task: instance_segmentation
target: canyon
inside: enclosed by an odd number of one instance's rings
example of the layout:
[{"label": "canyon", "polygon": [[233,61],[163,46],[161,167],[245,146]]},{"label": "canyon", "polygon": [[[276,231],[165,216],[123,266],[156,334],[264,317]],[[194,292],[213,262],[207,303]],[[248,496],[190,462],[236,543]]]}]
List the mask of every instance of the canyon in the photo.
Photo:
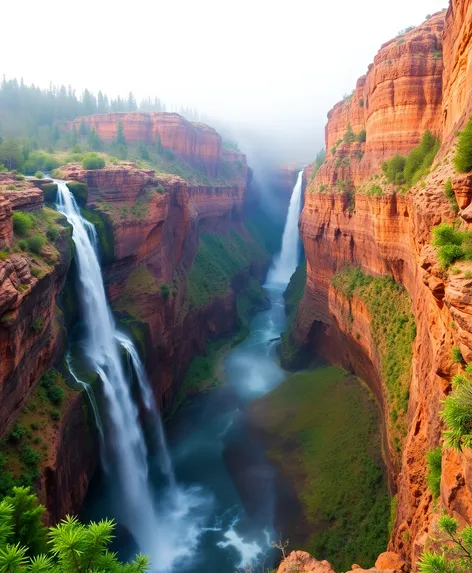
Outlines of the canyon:
[{"label": "canyon", "polygon": [[[427,454],[441,444],[445,426],[440,415],[456,374],[465,366],[452,357],[458,351],[464,363],[472,362],[472,263],[458,260],[448,272],[441,266],[430,232],[439,223],[454,223],[464,231],[472,224],[472,174],[457,174],[452,161],[459,131],[465,127],[472,112],[472,4],[466,0],[451,0],[449,8],[382,45],[365,75],[359,78],[353,92],[329,111],[325,134],[326,157],[320,166],[308,165],[303,170],[304,203],[298,224],[307,266],[305,288],[289,330],[282,338],[281,361],[288,370],[304,367],[319,359],[340,366],[362,378],[373,392],[381,412],[383,449],[393,509],[392,531],[386,552],[380,555],[371,573],[416,571],[423,550],[430,547],[439,516],[444,510],[463,526],[472,522],[472,454],[443,447],[439,499],[435,499],[427,483]],[[244,154],[228,147],[215,129],[170,112],[109,112],[76,118],[61,125],[62,134],[96,132],[102,141],[112,146],[120,130],[130,147],[142,145],[193,171],[187,178],[152,168],[145,160],[126,161],[106,156],[104,168],[87,170],[79,160],[65,160],[54,177],[64,181],[97,233],[107,299],[119,328],[136,341],[158,408],[169,416],[199,392],[188,378],[197,357],[207,357],[214,344],[229,347],[247,335],[249,319],[269,304],[260,287],[275,251],[269,245],[270,221],[261,217],[259,189]],[[69,225],[55,210],[57,183],[52,179],[0,172],[0,431],[15,472],[26,471],[14,447],[21,420],[28,420],[26,435],[31,445],[39,414],[46,416],[40,466],[31,482],[46,507],[48,524],[56,524],[64,515],[80,511],[99,462],[98,433],[89,401],[67,369],[68,350],[83,318],[75,286],[77,269]],[[389,181],[382,164],[396,155],[405,156],[418,146],[427,130],[441,142],[430,168],[407,189]],[[269,355],[286,317],[267,312],[263,341],[253,337],[230,357],[256,369]],[[293,165],[275,168],[269,177],[274,209],[285,210],[298,173]],[[335,573],[330,563],[296,550],[282,560],[278,572]],[[43,411],[52,374],[69,382],[61,408],[52,400]],[[232,385],[222,401],[223,415],[231,403],[231,426],[247,396],[233,392]],[[214,429],[190,409],[195,434],[201,426],[210,436]],[[96,383],[96,375],[84,361],[77,369],[81,379]],[[281,290],[270,292],[273,306],[283,307]],[[285,375],[278,367],[267,370],[277,381]],[[229,429],[224,415],[218,421],[218,432]],[[39,248],[30,234],[21,228],[32,225]],[[454,204],[444,192],[450,181]],[[250,349],[254,341],[261,346],[255,354]],[[351,571],[365,571],[353,563]]]},{"label": "canyon", "polygon": [[[445,194],[445,183],[450,179],[459,207],[459,217],[463,228],[469,224],[468,210],[472,197],[470,175],[457,175],[451,163],[458,130],[468,121],[471,109],[472,7],[468,1],[452,1],[447,11],[436,14],[418,27],[403,34],[382,46],[365,76],[360,78],[352,95],[329,111],[326,132],[327,158],[313,179],[308,172],[304,207],[300,220],[300,231],[307,259],[307,279],[305,289],[290,337],[305,358],[318,355],[355,372],[370,384],[384,412],[386,457],[388,462],[392,491],[399,499],[389,547],[414,569],[443,508],[463,525],[470,523],[472,506],[471,462],[468,450],[457,452],[446,448],[443,453],[440,502],[436,505],[426,483],[426,453],[438,445],[444,427],[439,415],[444,397],[451,391],[451,379],[460,370],[451,357],[452,348],[458,346],[466,363],[472,358],[470,311],[470,282],[467,263],[459,263],[456,274],[442,272],[431,242],[431,229],[442,222],[451,222],[457,219]],[[416,331],[411,368],[408,372],[408,407],[392,417],[381,349],[373,331],[368,302],[356,292],[348,296],[334,286],[333,277],[349,265],[375,277],[388,276],[407,290],[416,323]],[[441,138],[441,146],[429,174],[405,193],[400,192],[382,176],[382,163],[396,154],[404,155],[417,145],[426,129]],[[393,439],[396,415],[404,418],[407,426],[398,449]],[[356,135],[365,130],[363,137],[346,136],[351,129]]]}]

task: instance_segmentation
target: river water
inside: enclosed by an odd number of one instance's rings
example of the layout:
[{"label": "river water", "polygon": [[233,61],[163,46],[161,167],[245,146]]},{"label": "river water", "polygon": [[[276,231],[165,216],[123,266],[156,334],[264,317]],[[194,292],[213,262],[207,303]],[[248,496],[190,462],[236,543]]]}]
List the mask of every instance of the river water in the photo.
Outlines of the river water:
[{"label": "river water", "polygon": [[[279,537],[274,527],[276,470],[265,460],[264,449],[248,432],[244,415],[245,405],[265,394],[283,381],[286,376],[278,365],[275,346],[285,326],[283,293],[297,265],[299,256],[298,219],[300,211],[302,190],[302,171],[293,192],[286,221],[281,252],[275,259],[264,286],[271,303],[270,309],[259,313],[252,319],[249,337],[225,357],[224,364],[226,386],[200,396],[178,412],[168,427],[168,445],[160,425],[154,449],[148,445],[144,469],[129,464],[142,464],[142,459],[124,462],[126,471],[139,471],[140,481],[144,470],[147,478],[142,490],[142,498],[129,502],[129,492],[125,495],[106,471],[102,471],[91,488],[85,504],[84,517],[97,519],[103,516],[115,517],[124,527],[119,529],[118,547],[125,556],[139,550],[151,554],[152,571],[178,571],[232,573],[239,568],[262,565],[269,569],[277,556],[270,544]],[[130,355],[130,373],[127,384],[131,388],[133,376],[137,378],[144,400],[149,399],[147,381],[138,357],[128,338],[124,341],[118,333],[114,337]]]}]

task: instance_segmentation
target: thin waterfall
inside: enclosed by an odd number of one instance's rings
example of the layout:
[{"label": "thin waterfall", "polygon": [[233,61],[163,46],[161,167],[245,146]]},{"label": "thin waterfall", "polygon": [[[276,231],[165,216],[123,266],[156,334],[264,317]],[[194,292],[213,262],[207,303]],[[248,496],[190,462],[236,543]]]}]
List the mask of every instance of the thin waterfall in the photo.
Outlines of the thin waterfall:
[{"label": "thin waterfall", "polygon": [[[89,365],[100,377],[103,387],[105,401],[104,450],[105,468],[109,478],[117,489],[120,501],[120,517],[123,524],[127,527],[142,551],[153,556],[157,529],[157,519],[148,480],[147,452],[142,429],[139,422],[138,410],[131,394],[130,381],[126,378],[120,356],[123,337],[117,330],[107,302],[103,280],[97,254],[97,238],[94,226],[83,219],[73,196],[64,181],[55,181],[58,186],[57,210],[65,216],[72,227],[79,281],[79,296],[84,314],[85,331],[84,352]],[[145,376],[141,376],[140,383],[144,398],[151,393]],[[137,354],[132,342],[127,339],[126,345],[134,362]]]},{"label": "thin waterfall", "polygon": [[130,339],[122,333],[118,333],[117,339],[123,348],[125,349],[129,356],[139,384],[144,405],[151,418],[153,431],[156,439],[161,470],[168,480],[170,488],[175,491],[176,485],[175,477],[169,452],[165,436],[160,412],[156,405],[155,398],[149,383],[144,366],[135,347]]},{"label": "thin waterfall", "polygon": [[284,230],[280,255],[276,258],[272,267],[269,272],[267,282],[269,283],[288,284],[298,265],[300,254],[300,243],[298,227],[298,222],[301,210],[302,196],[302,188],[303,170],[301,170],[298,175],[292,194]]}]

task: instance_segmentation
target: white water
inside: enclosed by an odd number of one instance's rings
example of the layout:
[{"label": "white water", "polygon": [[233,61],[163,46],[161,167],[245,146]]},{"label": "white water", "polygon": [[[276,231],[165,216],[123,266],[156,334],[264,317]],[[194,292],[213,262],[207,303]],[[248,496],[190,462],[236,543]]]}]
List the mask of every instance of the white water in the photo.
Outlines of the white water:
[{"label": "white water", "polygon": [[273,267],[269,272],[267,282],[275,284],[287,284],[295,271],[299,262],[300,250],[300,244],[298,228],[298,222],[301,210],[302,194],[302,186],[303,170],[301,170],[298,175],[297,181],[294,187],[291,198],[283,235],[281,253],[275,260]]},{"label": "white water", "polygon": [[73,196],[63,181],[55,181],[58,186],[58,199],[57,208],[65,216],[72,227],[80,286],[79,291],[80,300],[83,310],[86,331],[84,349],[86,358],[91,368],[98,373],[102,382],[106,405],[106,426],[105,447],[102,453],[109,476],[120,495],[120,518],[140,546],[140,550],[153,556],[154,536],[156,529],[156,518],[148,482],[147,452],[143,435],[139,422],[137,408],[131,396],[129,382],[125,376],[120,357],[120,347],[123,337],[116,329],[107,301],[100,267],[97,255],[97,239],[94,226],[83,219]]},{"label": "white water", "polygon": [[145,408],[150,415],[152,428],[155,433],[161,469],[164,475],[167,477],[171,490],[175,490],[176,484],[175,477],[169,452],[166,441],[161,417],[155,401],[154,395],[151,388],[142,362],[135,347],[130,339],[122,333],[118,333],[116,337],[129,356],[136,374],[141,392]]}]

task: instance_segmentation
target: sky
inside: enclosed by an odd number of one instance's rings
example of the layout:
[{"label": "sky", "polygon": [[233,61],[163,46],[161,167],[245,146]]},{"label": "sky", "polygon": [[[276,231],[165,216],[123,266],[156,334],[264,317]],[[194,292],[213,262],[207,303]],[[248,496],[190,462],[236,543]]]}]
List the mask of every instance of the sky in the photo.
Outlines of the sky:
[{"label": "sky", "polygon": [[395,0],[387,3],[381,0],[219,0],[78,0],[25,0],[10,3],[2,9],[4,25],[0,37],[0,75],[47,87],[49,83],[71,85],[80,93],[85,87],[95,92],[101,90],[112,96],[133,92],[136,98],[158,96],[165,102],[192,107],[231,126],[241,145],[264,146],[285,161],[304,161],[314,157],[324,143],[324,127],[328,110],[347,93],[352,91],[359,76],[365,73],[381,45],[407,26],[420,24],[426,16],[447,7],[447,0]]}]

